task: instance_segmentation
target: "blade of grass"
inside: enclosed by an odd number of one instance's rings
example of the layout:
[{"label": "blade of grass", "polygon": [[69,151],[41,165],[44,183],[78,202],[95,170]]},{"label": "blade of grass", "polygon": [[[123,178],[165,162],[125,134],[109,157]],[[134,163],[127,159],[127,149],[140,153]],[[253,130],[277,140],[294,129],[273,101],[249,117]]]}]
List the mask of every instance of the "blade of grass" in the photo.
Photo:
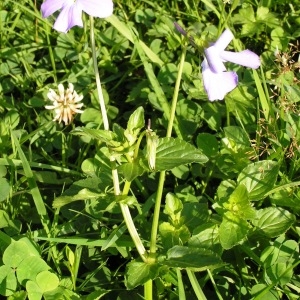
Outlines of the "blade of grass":
[{"label": "blade of grass", "polygon": [[[170,121],[171,115],[171,109],[167,99],[161,86],[155,75],[153,68],[151,64],[148,60],[137,36],[133,33],[132,35],[134,40],[135,45],[140,58],[144,66],[145,71],[148,79],[155,93],[161,107],[165,114],[166,114],[168,121]],[[174,116],[173,114],[172,119],[174,118],[174,125],[172,121],[172,123],[174,127],[174,129],[178,137],[182,139],[182,136],[178,126],[178,124],[175,114]]]},{"label": "blade of grass", "polygon": [[[107,244],[107,240],[101,240],[97,239],[95,240],[88,238],[75,237],[65,238],[51,238],[39,236],[35,236],[34,238],[40,240],[45,240],[51,242],[60,243],[71,244],[79,246],[100,247],[101,247]],[[110,247],[132,247],[135,245],[134,244],[130,237],[123,237],[118,239],[115,243],[111,244]]]},{"label": "blade of grass", "polygon": [[[117,29],[124,37],[130,41],[130,42],[135,43],[134,39],[132,35],[131,31],[127,25],[123,22],[118,19],[117,16],[113,15],[105,19],[109,22],[109,23]],[[161,67],[163,65],[163,61],[143,42],[139,41],[140,46],[151,61]]]},{"label": "blade of grass", "polygon": [[257,72],[256,70],[253,70],[253,74],[259,97],[263,113],[267,122],[270,124],[275,121],[275,119],[274,112],[273,112],[271,104],[268,97],[267,98],[263,88],[263,87]]},{"label": "blade of grass", "polygon": [[[28,162],[30,167],[32,168],[36,168],[49,170],[66,173],[71,174],[69,175],[80,176],[81,178],[82,174],[80,172],[74,171],[67,168],[40,163],[30,162]],[[0,165],[18,167],[23,165],[23,162],[20,160],[16,159],[0,158]]]},{"label": "blade of grass", "polygon": [[23,166],[24,172],[27,179],[28,184],[31,191],[31,194],[33,198],[36,208],[41,220],[41,222],[46,233],[49,237],[50,232],[49,227],[50,222],[48,214],[43,200],[38,187],[35,180],[33,173],[30,167],[30,165],[21,147],[17,138],[14,133],[12,131],[11,136],[12,140],[16,148]]}]

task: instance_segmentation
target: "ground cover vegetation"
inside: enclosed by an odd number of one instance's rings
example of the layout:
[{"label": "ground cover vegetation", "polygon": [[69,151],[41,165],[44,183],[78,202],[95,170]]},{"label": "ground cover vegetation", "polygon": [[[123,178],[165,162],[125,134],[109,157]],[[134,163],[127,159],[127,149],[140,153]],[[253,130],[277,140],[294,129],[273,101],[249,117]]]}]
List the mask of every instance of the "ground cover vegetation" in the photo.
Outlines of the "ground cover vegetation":
[{"label": "ground cover vegetation", "polygon": [[[118,0],[114,1],[100,0],[101,12],[91,6],[95,0],[62,1],[50,0],[1,0],[0,8],[0,296],[9,299],[239,299],[299,299],[300,289],[299,263],[300,163],[300,72],[299,40],[300,34],[300,6],[297,0],[230,0],[158,0],[154,1]],[[64,3],[55,10],[50,5]]]}]

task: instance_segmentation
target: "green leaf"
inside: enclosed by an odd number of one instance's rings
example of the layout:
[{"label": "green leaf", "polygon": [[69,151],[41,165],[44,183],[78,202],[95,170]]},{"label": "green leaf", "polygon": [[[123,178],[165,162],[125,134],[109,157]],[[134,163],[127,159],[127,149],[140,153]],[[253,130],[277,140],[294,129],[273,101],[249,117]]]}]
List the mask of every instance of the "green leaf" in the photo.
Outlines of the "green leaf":
[{"label": "green leaf", "polygon": [[72,131],[72,134],[77,135],[87,136],[93,139],[99,140],[100,141],[104,143],[108,146],[114,148],[122,148],[122,144],[118,141],[117,140],[117,136],[114,132],[106,130],[94,129],[83,127],[79,127]]},{"label": "green leaf", "polygon": [[278,207],[268,207],[257,211],[256,218],[252,223],[264,234],[269,237],[275,237],[287,231],[292,225],[295,221],[297,217],[288,211]]},{"label": "green leaf", "polygon": [[21,284],[25,284],[26,280],[31,280],[35,281],[36,279],[37,274],[41,273],[40,272],[49,270],[50,268],[47,264],[42,258],[35,256],[30,256],[26,258],[20,263],[20,264],[17,269],[17,276],[18,280]]},{"label": "green leaf", "polygon": [[9,266],[3,265],[4,266],[0,266],[0,295],[7,296],[11,296],[9,295],[13,294],[17,287],[17,280],[16,278],[14,269]]},{"label": "green leaf", "polygon": [[249,229],[249,226],[246,220],[240,218],[231,212],[229,211],[223,215],[223,219],[219,229],[219,233],[220,239],[221,244],[224,249],[230,249],[236,245],[243,241],[243,240],[246,236]]},{"label": "green leaf", "polygon": [[218,153],[218,149],[219,147],[218,142],[215,136],[211,134],[207,133],[200,133],[197,137],[196,144],[197,142],[197,147],[209,158],[217,155]]},{"label": "green leaf", "polygon": [[135,161],[131,162],[125,163],[118,167],[118,169],[124,176],[126,180],[130,182],[132,181],[139,176],[140,176],[144,173],[144,169],[142,167],[137,161]]},{"label": "green leaf", "polygon": [[125,284],[126,286],[129,290],[134,288],[137,286],[142,285],[146,282],[151,279],[155,279],[158,275],[159,267],[157,264],[149,264],[142,262],[133,261],[127,264],[127,265],[125,277]]},{"label": "green leaf", "polygon": [[5,250],[3,256],[3,263],[7,266],[8,266],[12,268],[17,268],[23,260],[27,257],[31,255],[30,249],[26,243],[22,241],[16,241],[9,245]]},{"label": "green leaf", "polygon": [[[253,286],[251,290],[251,294],[254,298],[251,299],[268,300],[276,300],[280,299],[280,297],[279,292],[278,292],[275,290],[274,289],[270,290],[269,285],[263,284],[257,284]],[[261,294],[263,295],[260,295]]]},{"label": "green leaf", "polygon": [[[255,98],[257,94],[257,91],[247,83],[240,83],[236,89],[235,89],[226,96],[226,107],[227,111],[231,113],[239,119],[240,119],[244,126],[248,125],[252,126],[254,121],[256,117],[256,108],[253,104]],[[237,127],[239,128],[244,131],[241,127]],[[249,144],[249,137],[248,139],[248,146]]]},{"label": "green leaf", "polygon": [[167,251],[167,256],[165,260],[161,261],[162,264],[175,268],[175,267],[184,268],[194,269],[198,271],[202,271],[215,266],[222,264],[221,258],[215,253],[211,251],[204,248],[194,248],[182,246],[175,246]]},{"label": "green leaf", "polygon": [[41,300],[43,295],[43,294],[37,283],[33,281],[30,280],[26,282],[26,289],[28,293],[28,296],[29,300]]},{"label": "green leaf", "polygon": [[167,249],[172,247],[176,245],[181,245],[187,242],[191,235],[186,225],[175,226],[168,222],[164,222],[160,224],[159,229],[159,233],[160,233],[163,246]]},{"label": "green leaf", "polygon": [[91,200],[103,197],[105,196],[105,194],[97,192],[93,192],[86,188],[85,188],[81,190],[76,194],[71,196],[66,195],[60,196],[54,199],[53,204],[53,208],[60,208],[65,205],[66,205],[75,201],[84,200]]},{"label": "green leaf", "polygon": [[247,188],[242,184],[237,187],[230,196],[228,200],[223,204],[224,208],[228,210],[233,214],[237,216],[242,219],[246,220],[255,218],[256,214],[255,210],[251,207],[251,204],[249,200]]},{"label": "green leaf", "polygon": [[38,285],[43,293],[50,291],[51,291],[57,288],[59,284],[59,280],[56,274],[52,273],[49,271],[41,271],[36,277],[36,281]]},{"label": "green leaf", "polygon": [[80,117],[81,122],[85,124],[91,122],[98,125],[99,124],[100,126],[103,122],[102,119],[101,114],[99,111],[99,109],[96,109],[92,107],[86,107]]},{"label": "green leaf", "polygon": [[163,85],[164,84],[168,85],[172,84],[176,81],[178,70],[177,66],[175,64],[171,63],[166,63],[168,64],[164,64],[160,70],[157,77],[158,81]]},{"label": "green leaf", "polygon": [[249,138],[245,131],[245,130],[240,127],[236,126],[227,126],[229,127],[224,127],[224,132],[225,136],[230,142],[230,147],[234,152],[238,152],[240,149],[249,148],[250,144]]},{"label": "green leaf", "polygon": [[177,138],[160,138],[158,141],[156,156],[156,171],[169,170],[173,168],[181,165],[195,162],[198,163],[203,163],[207,162],[208,158],[199,150],[190,144],[184,141]]},{"label": "green leaf", "polygon": [[213,223],[207,223],[200,226],[195,229],[191,238],[189,239],[188,244],[191,247],[208,249],[217,253],[220,255],[222,254],[222,248],[220,243],[219,234],[219,229],[217,225]]},{"label": "green leaf", "polygon": [[183,209],[181,213],[181,222],[188,226],[189,229],[191,230],[197,227],[201,224],[205,224],[207,223],[209,218],[210,218],[210,212],[208,209],[207,203],[190,202],[185,202],[183,206]]},{"label": "green leaf", "polygon": [[8,180],[4,178],[0,178],[0,202],[5,200],[9,195],[10,191],[10,186]]},{"label": "green leaf", "polygon": [[168,193],[166,196],[166,202],[164,210],[164,213],[168,215],[172,221],[174,223],[178,223],[180,219],[181,212],[183,208],[182,201],[181,203],[180,199],[173,194],[172,193]]},{"label": "green leaf", "polygon": [[11,128],[9,129],[11,130],[15,128],[16,128],[19,123],[20,119],[19,113],[15,110],[11,110],[5,115],[4,120],[5,124],[7,128]]},{"label": "green leaf", "polygon": [[264,160],[266,161],[261,161],[251,164],[244,168],[237,178],[237,183],[245,185],[248,191],[250,200],[259,200],[264,198],[266,193],[270,191],[273,187],[276,181],[279,170],[279,165],[276,161]]},{"label": "green leaf", "polygon": [[131,115],[127,124],[127,128],[124,133],[125,136],[129,144],[129,145],[133,145],[137,139],[138,137],[138,135],[141,129],[145,127],[144,112],[144,111],[143,107],[138,107]]}]

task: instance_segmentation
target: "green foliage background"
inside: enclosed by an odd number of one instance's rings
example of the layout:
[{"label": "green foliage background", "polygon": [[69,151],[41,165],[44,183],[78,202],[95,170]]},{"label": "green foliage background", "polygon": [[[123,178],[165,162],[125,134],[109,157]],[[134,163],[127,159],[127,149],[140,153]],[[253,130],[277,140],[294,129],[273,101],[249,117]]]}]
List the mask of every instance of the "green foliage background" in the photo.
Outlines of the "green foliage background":
[{"label": "green foliage background", "polygon": [[[0,295],[13,299],[143,299],[143,285],[153,280],[153,299],[298,299],[300,291],[299,267],[300,159],[299,150],[300,128],[299,45],[300,29],[299,4],[297,0],[229,1],[213,0],[115,1],[114,15],[105,20],[94,19],[98,62],[111,129],[108,133],[104,130],[97,97],[89,35],[89,17],[84,15],[84,28],[74,27],[65,35],[51,29],[55,18],[42,19],[40,11],[42,1],[22,0],[2,0],[0,6]],[[200,67],[203,57],[203,48],[213,42],[227,26],[236,35],[228,50],[250,49],[261,57],[262,67],[255,71],[228,63],[228,68],[239,73],[239,85],[223,101],[209,102],[203,88]],[[73,123],[67,126],[53,122],[53,114],[45,108],[49,88],[56,90],[59,83],[66,85],[72,81],[77,92],[84,95],[84,113],[76,116]],[[122,205],[129,206],[136,227],[145,247],[149,249],[155,199],[160,171],[166,172],[159,226],[158,250],[150,263],[142,261],[124,223]],[[166,137],[171,103],[178,74],[178,66],[185,46],[187,50],[182,73],[172,137]],[[118,170],[122,188],[131,187],[120,197],[114,196],[110,160],[112,155],[116,160],[114,167]],[[194,38],[197,49],[188,43],[174,28],[175,20]],[[155,168],[147,165],[151,155],[155,155]],[[152,132],[146,127],[150,119]]]}]

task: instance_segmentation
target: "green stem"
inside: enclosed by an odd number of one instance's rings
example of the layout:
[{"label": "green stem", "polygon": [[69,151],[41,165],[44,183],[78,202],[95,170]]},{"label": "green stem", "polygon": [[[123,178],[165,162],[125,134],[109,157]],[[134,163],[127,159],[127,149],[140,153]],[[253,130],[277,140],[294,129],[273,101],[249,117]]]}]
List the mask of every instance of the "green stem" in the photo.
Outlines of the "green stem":
[{"label": "green stem", "polygon": [[175,85],[172,101],[171,109],[170,113],[170,117],[168,125],[166,137],[171,137],[173,127],[174,123],[176,109],[179,91],[182,75],[184,65],[186,54],[186,45],[184,45],[178,70],[178,74]]},{"label": "green stem", "polygon": [[185,291],[185,290],[182,278],[181,271],[178,267],[176,270],[178,282],[178,295],[180,300],[186,300]]},{"label": "green stem", "polygon": [[207,269],[208,274],[215,289],[216,293],[218,297],[218,299],[223,300],[223,298],[217,286],[211,273],[209,269]]},{"label": "green stem", "polygon": [[[161,206],[162,197],[164,184],[166,175],[165,171],[162,171],[160,174],[155,204],[153,219],[151,231],[150,250],[150,255],[156,254],[156,246],[158,227],[160,210]],[[182,76],[183,69],[186,53],[186,46],[184,45],[178,70],[178,74],[175,85],[169,119],[166,137],[171,137],[172,133],[173,123],[174,125],[175,114],[178,97],[180,84]]]},{"label": "green stem", "polygon": [[148,280],[144,285],[144,296],[145,300],[151,300],[153,299],[152,284],[153,286],[152,281],[153,280]]},{"label": "green stem", "polygon": [[[103,95],[97,61],[94,32],[94,26],[93,17],[90,16],[90,36],[92,52],[93,63],[96,81],[98,95],[101,112],[103,121],[104,129],[109,131],[109,124],[107,114],[106,107]],[[126,224],[131,237],[136,247],[138,252],[143,260],[143,261],[147,262],[147,253],[138,234],[131,215],[128,205],[120,203],[120,205],[124,220]],[[119,195],[121,194],[119,181],[118,172],[114,165],[116,160],[111,156],[112,171],[112,175],[114,190],[114,195]],[[128,189],[127,194],[129,190],[130,182],[128,187],[125,183],[124,190]]]},{"label": "green stem", "polygon": [[[140,238],[133,221],[129,208],[127,204],[120,203],[120,207],[122,212],[123,217],[130,235],[135,245],[137,250],[141,257],[144,262],[147,262],[147,253],[145,248]],[[112,173],[114,188],[115,195],[119,195],[121,194],[118,175],[117,169],[113,168]],[[128,194],[129,188],[131,183],[127,181],[125,182],[124,191],[127,195]]]},{"label": "green stem", "polygon": [[102,116],[104,128],[105,130],[109,130],[109,125],[106,108],[102,90],[99,72],[97,62],[97,57],[95,44],[94,27],[94,21],[92,16],[90,16],[90,36],[92,52],[93,64],[96,82],[97,88],[98,97]]},{"label": "green stem", "polygon": [[194,272],[188,269],[187,268],[187,273],[192,286],[195,293],[197,297],[197,299],[202,300],[207,300],[207,299],[204,294],[202,290],[194,273]]}]

